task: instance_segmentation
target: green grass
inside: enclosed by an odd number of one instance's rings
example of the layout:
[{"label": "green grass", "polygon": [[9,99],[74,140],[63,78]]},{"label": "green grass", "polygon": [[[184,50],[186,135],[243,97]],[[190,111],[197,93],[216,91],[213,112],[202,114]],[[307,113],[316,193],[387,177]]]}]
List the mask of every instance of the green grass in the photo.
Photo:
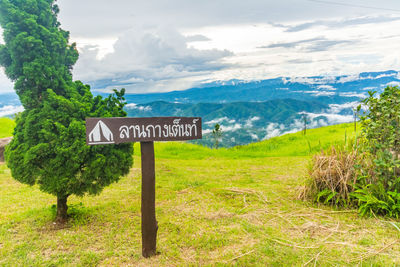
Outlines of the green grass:
[{"label": "green grass", "polygon": [[344,136],[351,136],[351,125],[338,125],[309,131],[306,136],[310,143],[311,151],[302,134],[293,134],[238,148],[214,150],[183,143],[156,143],[156,209],[159,228],[158,237],[158,255],[149,259],[141,258],[140,205],[140,168],[139,145],[135,144],[135,163],[129,175],[107,188],[99,196],[71,197],[69,201],[71,219],[66,227],[61,228],[53,223],[55,198],[39,191],[36,186],[30,187],[14,181],[5,165],[0,165],[0,265],[11,266],[176,266],[184,265],[236,266],[336,266],[391,266],[400,264],[400,231],[395,227],[400,227],[397,221],[388,221],[382,218],[360,218],[356,211],[334,210],[328,207],[314,205],[297,199],[299,188],[303,183],[310,153],[331,144],[344,141]]},{"label": "green grass", "polygon": [[15,126],[15,121],[8,118],[0,118],[0,138],[2,138],[12,136],[12,133]]}]

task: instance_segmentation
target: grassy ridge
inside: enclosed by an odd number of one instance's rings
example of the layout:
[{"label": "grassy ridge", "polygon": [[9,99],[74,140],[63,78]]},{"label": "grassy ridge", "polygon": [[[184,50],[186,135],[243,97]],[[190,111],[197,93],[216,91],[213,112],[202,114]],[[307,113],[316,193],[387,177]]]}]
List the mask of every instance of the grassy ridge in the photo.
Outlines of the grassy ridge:
[{"label": "grassy ridge", "polygon": [[[306,156],[311,155],[321,150],[336,144],[342,144],[347,141],[356,136],[354,129],[354,125],[350,123],[330,126],[307,130],[306,136],[301,132],[294,133],[272,138],[268,140],[243,146],[238,146],[231,148],[211,149],[201,146],[176,142],[156,143],[155,148],[156,157],[169,158],[196,159],[205,159],[209,157],[221,157],[235,159],[247,158],[266,157],[293,156]],[[139,143],[135,146],[139,149]]]},{"label": "grassy ridge", "polygon": [[[179,266],[183,265],[238,266],[301,266],[305,265],[326,266],[352,266],[356,265],[375,266],[392,266],[400,263],[400,234],[398,222],[374,218],[360,218],[355,211],[336,211],[326,207],[319,207],[297,200],[298,188],[302,185],[310,150],[301,134],[293,134],[242,147],[214,150],[183,143],[156,143],[156,211],[159,228],[158,237],[158,255],[150,259],[141,258],[140,207],[140,190],[141,186],[139,149],[135,149],[135,163],[129,175],[107,188],[99,196],[71,197],[69,201],[71,219],[69,225],[61,229],[53,223],[55,198],[39,191],[38,186],[30,187],[14,181],[5,165],[0,165],[0,266]],[[324,147],[336,142],[344,142],[344,132],[351,132],[351,125],[340,125],[309,131],[306,136],[311,145],[311,152],[319,149],[319,142]],[[275,153],[286,155],[277,157]]]}]

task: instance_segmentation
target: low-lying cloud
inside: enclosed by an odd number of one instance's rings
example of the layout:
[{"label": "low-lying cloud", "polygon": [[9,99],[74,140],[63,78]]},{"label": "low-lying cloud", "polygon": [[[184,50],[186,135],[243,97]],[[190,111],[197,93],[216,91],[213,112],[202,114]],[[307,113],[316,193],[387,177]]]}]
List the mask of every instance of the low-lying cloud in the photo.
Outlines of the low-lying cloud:
[{"label": "low-lying cloud", "polygon": [[217,118],[213,120],[205,122],[205,124],[210,125],[221,124],[222,122],[226,122],[232,124],[236,122],[234,119],[230,119],[227,117],[220,117],[222,118]]},{"label": "low-lying cloud", "polygon": [[138,106],[138,105],[134,103],[130,103],[124,106],[128,109],[134,109],[142,111],[150,111],[153,109],[149,106]]},{"label": "low-lying cloud", "polygon": [[351,44],[355,44],[359,41],[355,40],[332,40],[322,37],[318,37],[314,38],[302,40],[291,42],[281,42],[273,43],[269,45],[257,47],[260,48],[294,48],[301,49],[308,52],[317,52],[329,50],[329,48],[339,45],[346,44],[350,45]]}]

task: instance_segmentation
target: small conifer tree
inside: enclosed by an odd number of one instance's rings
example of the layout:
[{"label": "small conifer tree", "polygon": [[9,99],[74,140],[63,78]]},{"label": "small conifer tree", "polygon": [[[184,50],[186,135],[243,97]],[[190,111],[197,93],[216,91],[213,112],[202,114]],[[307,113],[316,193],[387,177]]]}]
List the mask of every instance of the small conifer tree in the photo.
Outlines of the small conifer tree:
[{"label": "small conifer tree", "polygon": [[222,136],[222,128],[220,127],[220,123],[219,125],[218,123],[214,125],[214,129],[213,129],[212,133],[214,140],[214,145],[216,149],[218,149],[219,143]]},{"label": "small conifer tree", "polygon": [[131,144],[86,146],[85,117],[118,117],[125,116],[124,105],[124,89],[104,99],[100,96],[95,97],[91,94],[89,86],[72,80],[71,70],[78,57],[76,45],[68,43],[69,33],[61,29],[57,17],[59,10],[54,0],[0,0],[0,24],[4,31],[4,45],[0,45],[0,65],[4,67],[6,74],[14,83],[14,87],[25,110],[17,117],[13,140],[6,150],[6,160],[14,178],[23,183],[31,185],[38,184],[41,190],[57,197],[57,214],[56,221],[63,223],[67,220],[67,198],[71,195],[98,194],[106,186],[119,180],[121,176],[127,174],[133,162],[132,157],[133,149]]}]

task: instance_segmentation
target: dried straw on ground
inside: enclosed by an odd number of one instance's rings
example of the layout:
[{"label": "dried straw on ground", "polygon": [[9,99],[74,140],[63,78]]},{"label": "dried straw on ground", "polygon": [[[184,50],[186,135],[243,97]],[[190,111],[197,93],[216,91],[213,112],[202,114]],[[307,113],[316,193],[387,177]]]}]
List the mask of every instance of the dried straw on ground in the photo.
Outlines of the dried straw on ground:
[{"label": "dried straw on ground", "polygon": [[357,150],[350,151],[342,150],[332,147],[326,151],[322,151],[320,154],[314,155],[311,165],[309,169],[310,184],[303,189],[300,196],[302,198],[315,198],[318,194],[318,193],[328,189],[331,192],[338,192],[332,199],[332,203],[338,204],[339,200],[347,203],[350,199],[350,194],[354,189],[354,185],[357,178],[357,174],[354,167],[359,159],[359,155]]}]

